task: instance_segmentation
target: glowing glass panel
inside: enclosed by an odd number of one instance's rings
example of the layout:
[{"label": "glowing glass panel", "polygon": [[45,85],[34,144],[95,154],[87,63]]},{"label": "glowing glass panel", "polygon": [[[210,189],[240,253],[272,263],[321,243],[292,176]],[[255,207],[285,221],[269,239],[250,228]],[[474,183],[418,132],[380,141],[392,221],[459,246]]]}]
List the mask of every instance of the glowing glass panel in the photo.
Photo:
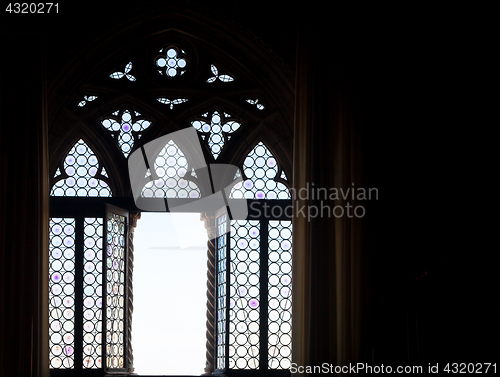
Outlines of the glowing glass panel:
[{"label": "glowing glass panel", "polygon": [[116,139],[118,145],[125,157],[128,157],[136,141],[141,135],[142,131],[146,130],[151,125],[150,121],[140,118],[141,114],[135,111],[133,113],[127,109],[123,111],[118,113],[112,117],[103,120],[101,123],[108,131],[112,132],[112,136]]},{"label": "glowing glass panel", "polygon": [[220,75],[218,70],[216,66],[212,64],[211,67],[211,71],[214,76],[213,76],[208,79],[207,78],[207,83],[212,83],[218,80],[225,83],[234,81],[234,79],[232,76],[226,75]]},{"label": "glowing glass panel", "polygon": [[102,268],[103,218],[85,218],[84,225],[83,288],[83,368],[101,368],[102,364],[101,355],[102,357]]},{"label": "glowing glass panel", "polygon": [[230,198],[261,199],[291,199],[289,189],[282,183],[274,180],[278,172],[278,165],[276,160],[266,146],[261,141],[248,155],[245,160],[243,166],[243,171],[247,178],[242,182],[237,183],[232,189],[230,194]]},{"label": "glowing glass panel", "polygon": [[268,245],[268,361],[270,369],[289,369],[291,364],[292,314],[292,297],[291,293],[292,275],[292,225],[291,221],[269,221],[268,232],[269,241]]},{"label": "glowing glass panel", "polygon": [[162,48],[159,52],[156,58],[156,65],[158,72],[162,75],[169,77],[173,77],[182,75],[185,73],[188,63],[188,59],[186,53],[182,50],[174,46],[166,48]]},{"label": "glowing glass panel", "polygon": [[124,368],[125,346],[124,332],[125,326],[125,257],[126,253],[125,230],[126,226],[125,221],[125,217],[112,213],[108,213],[107,222],[106,279],[106,364],[108,368]]},{"label": "glowing glass panel", "polygon": [[260,329],[260,221],[231,220],[230,245],[230,291],[229,330],[229,369],[259,369]]},{"label": "glowing glass panel", "polygon": [[215,111],[210,118],[208,116],[191,122],[192,126],[197,129],[200,133],[209,135],[208,141],[208,145],[215,159],[218,157],[225,144],[225,135],[235,132],[241,125],[240,123],[230,120],[225,120],[231,116],[227,114],[222,115]]},{"label": "glowing glass panel", "polygon": [[99,165],[98,159],[84,141],[80,139],[69,152],[64,161],[64,167],[65,177],[56,182],[53,186],[51,192],[51,196],[81,196],[108,197],[112,196],[111,191],[108,185],[102,178],[102,171]]},{"label": "glowing glass panel", "polygon": [[130,81],[136,81],[136,77],[131,74],[130,73],[132,69],[132,62],[128,62],[125,67],[124,72],[118,71],[115,72],[110,75],[111,78],[116,79],[122,79],[120,78],[125,77]]},{"label": "glowing glass panel", "polygon": [[142,197],[163,198],[199,198],[201,195],[200,189],[195,182],[184,179],[189,169],[187,160],[181,149],[171,139],[162,149],[155,160],[154,167],[156,176],[155,179],[147,183],[144,187],[141,194]]},{"label": "glowing glass panel", "polygon": [[75,326],[75,218],[51,218],[49,222],[49,343],[49,352],[50,368],[59,369],[74,368]]},{"label": "glowing glass panel", "polygon": [[172,110],[174,106],[174,105],[178,105],[182,103],[184,103],[188,101],[188,99],[180,99],[182,98],[174,99],[170,99],[162,97],[157,98],[157,100],[163,104],[169,105],[170,109]]}]

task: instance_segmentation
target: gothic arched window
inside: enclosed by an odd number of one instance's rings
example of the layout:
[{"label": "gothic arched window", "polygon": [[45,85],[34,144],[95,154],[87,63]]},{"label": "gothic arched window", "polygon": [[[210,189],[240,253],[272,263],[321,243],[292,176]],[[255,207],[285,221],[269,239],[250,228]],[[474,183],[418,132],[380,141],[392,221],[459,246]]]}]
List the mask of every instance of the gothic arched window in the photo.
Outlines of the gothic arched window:
[{"label": "gothic arched window", "polygon": [[[86,374],[93,370],[125,374],[134,372],[131,336],[133,297],[133,233],[140,211],[169,211],[204,200],[223,188],[225,204],[215,210],[203,210],[207,228],[209,264],[215,267],[208,271],[207,334],[207,361],[204,372],[237,374],[242,370],[258,370],[263,375],[289,369],[291,362],[291,215],[287,209],[290,205],[291,135],[287,91],[277,89],[287,80],[275,74],[274,60],[250,45],[242,49],[240,57],[226,53],[239,43],[227,36],[218,38],[196,34],[198,25],[189,17],[179,16],[172,28],[165,31],[158,19],[154,28],[140,31],[132,41],[117,35],[116,53],[98,44],[95,50],[96,61],[82,68],[80,85],[72,89],[61,107],[66,110],[52,120],[51,166],[50,273],[50,368],[60,374]],[[196,136],[196,143],[170,136],[189,127]],[[217,184],[212,173],[217,165],[231,166]],[[249,216],[239,217],[231,208],[243,202]],[[144,159],[140,169],[133,170],[133,158]],[[162,142],[151,151],[145,147],[158,140]],[[217,30],[203,18],[206,28]],[[134,185],[134,179],[141,183],[138,192]],[[192,153],[199,146],[200,155]]]}]

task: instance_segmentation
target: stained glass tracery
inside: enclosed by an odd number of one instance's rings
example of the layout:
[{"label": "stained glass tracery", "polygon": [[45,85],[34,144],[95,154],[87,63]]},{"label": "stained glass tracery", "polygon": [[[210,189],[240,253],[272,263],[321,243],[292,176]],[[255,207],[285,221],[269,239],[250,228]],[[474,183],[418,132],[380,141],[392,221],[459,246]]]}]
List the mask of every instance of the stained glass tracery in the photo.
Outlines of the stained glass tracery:
[{"label": "stained glass tracery", "polygon": [[258,99],[252,100],[254,99],[247,99],[246,102],[250,104],[255,105],[258,110],[264,110],[265,108],[265,107]]},{"label": "stained glass tracery", "polygon": [[125,67],[124,72],[118,71],[115,72],[110,75],[111,78],[116,79],[122,79],[120,78],[125,77],[130,81],[136,81],[136,78],[130,73],[132,69],[132,62],[128,62]]},{"label": "stained glass tracery", "polygon": [[188,63],[188,59],[187,55],[185,51],[175,46],[160,49],[157,56],[155,60],[156,67],[158,72],[162,75],[169,77],[181,76],[185,73]]},{"label": "stained glass tracery", "polygon": [[[184,177],[188,178],[189,174],[189,168],[187,159],[182,151],[173,140],[169,140],[157,156],[154,163],[154,170],[156,175],[155,179],[147,183],[142,190],[141,196],[155,198],[198,198],[202,196],[199,188],[195,182],[185,179]],[[147,174],[151,175],[150,170]]]},{"label": "stained glass tracery", "polygon": [[259,142],[253,150],[249,153],[244,162],[243,169],[245,175],[247,179],[236,184],[231,191],[230,198],[261,199],[291,199],[289,189],[282,183],[274,179],[278,173],[278,163],[264,143]]},{"label": "stained glass tracery", "polygon": [[233,120],[226,120],[231,117],[229,114],[225,113],[221,115],[218,111],[214,111],[209,118],[208,114],[207,114],[199,119],[191,122],[192,126],[198,130],[201,134],[208,134],[208,138],[207,142],[215,160],[219,156],[225,144],[225,138],[228,138],[230,133],[234,132],[240,128],[241,124]]},{"label": "stained glass tracery", "polygon": [[226,74],[222,75],[219,74],[219,70],[216,66],[212,64],[211,67],[211,71],[213,75],[213,76],[208,79],[207,78],[207,83],[212,83],[218,80],[224,83],[231,82],[235,79],[231,76]]},{"label": "stained glass tracery", "polygon": [[124,110],[122,111],[113,113],[113,116],[105,119],[100,123],[109,131],[112,132],[112,135],[116,140],[120,149],[125,157],[128,157],[133,148],[136,141],[141,136],[141,132],[150,127],[151,123],[150,121],[143,118],[139,112],[135,111]]},{"label": "stained glass tracery", "polygon": [[98,98],[96,97],[98,96],[89,96],[85,95],[83,100],[78,103],[78,106],[81,107],[85,106],[88,102],[91,102]]},{"label": "stained glass tracery", "polygon": [[99,161],[89,146],[81,139],[74,146],[65,158],[63,166],[66,178],[59,179],[53,186],[51,192],[51,196],[76,196],[109,197],[112,195],[108,184],[101,178],[103,169],[99,165]]},{"label": "stained glass tracery", "polygon": [[178,105],[182,103],[184,103],[188,101],[188,99],[183,98],[171,99],[163,97],[159,97],[158,99],[157,97],[157,101],[161,103],[169,106],[171,110],[174,108],[174,105]]}]

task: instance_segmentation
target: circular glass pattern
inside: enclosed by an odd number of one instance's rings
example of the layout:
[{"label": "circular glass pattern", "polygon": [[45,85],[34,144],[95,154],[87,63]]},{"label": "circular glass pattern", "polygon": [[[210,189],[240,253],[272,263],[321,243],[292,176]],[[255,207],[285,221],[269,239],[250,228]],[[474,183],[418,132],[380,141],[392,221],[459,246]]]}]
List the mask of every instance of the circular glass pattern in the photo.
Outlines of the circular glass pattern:
[{"label": "circular glass pattern", "polygon": [[110,131],[117,142],[120,149],[126,158],[128,157],[134,146],[134,144],[140,136],[143,131],[150,127],[151,122],[145,119],[141,119],[141,114],[136,111],[125,110],[121,112],[121,116],[119,116],[120,112],[115,112],[112,117],[102,120],[101,124],[109,131]]},{"label": "circular glass pattern", "polygon": [[163,148],[158,155],[155,161],[154,167],[157,178],[147,183],[144,187],[141,194],[142,197],[161,198],[199,198],[201,195],[200,189],[195,182],[184,179],[188,171],[188,163],[184,154],[174,141],[170,140]]},{"label": "circular glass pattern", "polygon": [[173,77],[180,76],[184,74],[188,65],[188,58],[186,52],[182,50],[175,46],[171,46],[169,47],[160,49],[156,57],[155,62],[158,71],[161,75],[173,78]]},{"label": "circular glass pattern", "polygon": [[274,180],[278,172],[278,166],[277,162],[267,147],[260,141],[253,150],[249,153],[244,162],[243,169],[247,179],[242,182],[238,182],[232,189],[230,194],[230,198],[261,199],[291,199],[289,189],[282,183]]},{"label": "circular glass pattern", "polygon": [[238,369],[258,369],[259,356],[260,334],[259,320],[260,314],[260,293],[259,248],[253,249],[248,245],[254,241],[260,243],[260,223],[256,221],[231,221],[231,291],[232,305],[230,309],[230,319],[233,326],[237,331],[238,335],[230,338],[230,347],[234,347],[237,352],[230,354],[230,365]]},{"label": "circular glass pattern", "polygon": [[269,331],[268,348],[268,361],[270,369],[285,369],[289,368],[291,361],[291,313],[292,309],[291,284],[291,270],[292,264],[291,253],[292,225],[291,221],[269,221],[268,232],[270,249],[268,265],[268,275],[269,283],[268,298],[269,302],[268,315],[268,327]]},{"label": "circular glass pattern", "polygon": [[49,222],[49,336],[49,357],[51,367],[60,369],[73,368],[74,364],[74,327],[75,323],[74,262],[75,218],[51,218]]},{"label": "circular glass pattern", "polygon": [[59,180],[53,185],[51,192],[51,196],[73,196],[96,197],[108,197],[112,196],[110,188],[106,182],[96,176],[104,176],[104,168],[100,172],[98,160],[94,153],[81,138],[72,148],[64,160],[64,170],[67,177]]},{"label": "circular glass pattern", "polygon": [[84,316],[83,323],[83,343],[84,351],[83,368],[100,368],[100,363],[101,351],[100,334],[102,330],[102,257],[103,235],[103,218],[84,218],[84,248],[83,295]]},{"label": "circular glass pattern", "polygon": [[202,133],[209,135],[208,140],[208,145],[215,159],[217,159],[223,148],[225,143],[225,138],[229,138],[228,134],[235,132],[241,125],[240,123],[226,119],[231,117],[228,113],[221,114],[214,110],[210,118],[207,116],[191,122],[192,126]]}]

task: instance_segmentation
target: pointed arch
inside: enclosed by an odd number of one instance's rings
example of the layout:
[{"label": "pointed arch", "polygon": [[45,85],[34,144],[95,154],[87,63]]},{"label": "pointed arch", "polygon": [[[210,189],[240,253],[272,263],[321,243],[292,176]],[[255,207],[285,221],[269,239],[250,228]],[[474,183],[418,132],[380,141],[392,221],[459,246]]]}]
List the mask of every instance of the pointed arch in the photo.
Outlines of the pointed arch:
[{"label": "pointed arch", "polygon": [[[74,145],[64,159],[54,178],[61,177],[53,184],[50,195],[53,196],[69,196],[92,197],[111,197],[112,193],[103,173],[103,169],[93,151],[83,139],[79,139]],[[65,172],[61,172],[61,168]]]},{"label": "pointed arch", "polygon": [[197,179],[189,169],[188,161],[185,155],[181,149],[173,140],[169,140],[161,150],[157,156],[154,163],[154,173],[150,170],[146,173],[146,177],[150,177],[151,181],[144,186],[141,193],[141,197],[150,198],[198,198],[202,196],[199,187],[192,179]]},{"label": "pointed arch", "polygon": [[243,182],[239,182],[231,189],[230,198],[261,199],[291,199],[290,192],[287,186],[281,182],[276,181],[279,172],[277,160],[262,141],[257,144],[247,156],[243,164],[243,173],[246,178]]}]

